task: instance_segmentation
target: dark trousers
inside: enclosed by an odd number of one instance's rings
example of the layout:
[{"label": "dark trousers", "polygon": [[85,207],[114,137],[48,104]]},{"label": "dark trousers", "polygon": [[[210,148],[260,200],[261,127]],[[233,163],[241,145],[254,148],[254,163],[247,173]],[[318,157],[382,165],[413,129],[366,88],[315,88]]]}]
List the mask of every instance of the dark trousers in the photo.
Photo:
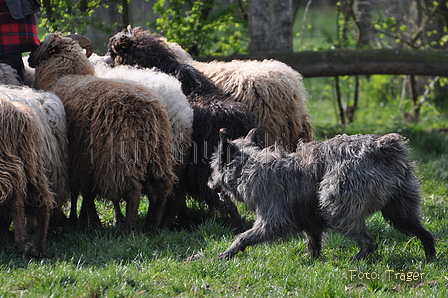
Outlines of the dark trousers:
[{"label": "dark trousers", "polygon": [[0,55],[0,63],[4,63],[9,65],[13,68],[16,69],[18,74],[22,79],[23,80],[25,71],[21,53],[17,53],[15,54],[10,54]]}]

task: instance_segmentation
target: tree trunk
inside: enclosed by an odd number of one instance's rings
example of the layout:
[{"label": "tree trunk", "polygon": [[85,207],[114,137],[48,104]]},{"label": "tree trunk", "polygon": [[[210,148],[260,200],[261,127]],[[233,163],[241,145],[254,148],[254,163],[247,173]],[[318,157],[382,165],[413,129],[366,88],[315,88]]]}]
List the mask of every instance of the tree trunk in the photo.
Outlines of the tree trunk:
[{"label": "tree trunk", "polygon": [[334,77],[335,81],[336,95],[336,99],[338,107],[340,120],[342,125],[345,126],[346,123],[345,118],[345,114],[342,102],[342,98],[340,88],[339,77],[337,76]]},{"label": "tree trunk", "polygon": [[124,27],[125,27],[130,24],[129,11],[128,0],[122,0],[122,8],[123,6],[122,15],[122,20]]},{"label": "tree trunk", "polygon": [[358,30],[358,45],[363,46],[367,46],[371,41],[373,37],[372,15],[371,10],[371,4],[370,0],[355,0],[353,9],[356,23]]},{"label": "tree trunk", "polygon": [[249,53],[256,53],[285,52],[292,52],[293,48],[292,43],[292,29],[293,21],[292,0],[249,0]]},{"label": "tree trunk", "polygon": [[302,3],[302,0],[294,0],[292,1],[293,5],[292,9],[293,11],[293,19],[292,22],[293,20],[293,24],[297,16],[297,14],[299,10]]},{"label": "tree trunk", "polygon": [[55,30],[55,21],[54,19],[52,6],[50,0],[42,0],[42,9],[43,13],[47,16],[48,19],[50,24],[52,24],[52,28],[54,32]]}]

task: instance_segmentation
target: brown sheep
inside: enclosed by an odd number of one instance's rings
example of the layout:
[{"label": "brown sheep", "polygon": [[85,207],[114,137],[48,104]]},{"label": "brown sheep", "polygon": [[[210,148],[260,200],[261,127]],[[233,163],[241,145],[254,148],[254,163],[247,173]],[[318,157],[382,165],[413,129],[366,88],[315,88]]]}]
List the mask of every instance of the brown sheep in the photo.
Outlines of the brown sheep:
[{"label": "brown sheep", "polygon": [[[30,56],[29,65],[36,68],[34,87],[53,92],[63,101],[66,110],[69,144],[69,160],[70,182],[72,195],[82,194],[89,220],[91,225],[101,225],[94,204],[94,199],[98,196],[108,199],[115,203],[123,199],[127,204],[127,212],[122,232],[125,236],[132,232],[135,226],[140,201],[143,194],[147,195],[151,203],[144,229],[151,229],[158,226],[166,199],[172,188],[175,178],[172,167],[170,148],[171,128],[166,111],[158,100],[158,96],[142,86],[111,79],[103,79],[95,76],[94,67],[85,55],[82,47],[72,38],[57,34],[50,34]],[[91,45],[87,45],[88,54],[91,53]],[[80,39],[84,46],[85,39]]]}]

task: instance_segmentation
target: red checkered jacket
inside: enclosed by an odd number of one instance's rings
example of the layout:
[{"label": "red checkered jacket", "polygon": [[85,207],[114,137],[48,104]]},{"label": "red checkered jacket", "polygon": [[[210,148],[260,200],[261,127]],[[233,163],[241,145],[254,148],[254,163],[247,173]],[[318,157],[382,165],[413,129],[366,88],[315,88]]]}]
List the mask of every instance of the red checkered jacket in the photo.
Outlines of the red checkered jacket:
[{"label": "red checkered jacket", "polygon": [[34,50],[40,43],[38,35],[38,30],[36,17],[32,14],[20,19],[14,19],[11,15],[5,0],[0,0],[0,55],[16,53],[27,52]]}]

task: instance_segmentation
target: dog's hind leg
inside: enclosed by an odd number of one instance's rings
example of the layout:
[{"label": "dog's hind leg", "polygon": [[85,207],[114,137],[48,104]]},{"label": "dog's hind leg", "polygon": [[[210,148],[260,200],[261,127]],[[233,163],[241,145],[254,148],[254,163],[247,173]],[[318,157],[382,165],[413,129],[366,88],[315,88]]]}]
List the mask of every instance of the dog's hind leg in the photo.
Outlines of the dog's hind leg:
[{"label": "dog's hind leg", "polygon": [[420,215],[420,206],[419,200],[413,199],[398,199],[392,198],[386,206],[382,210],[383,217],[397,230],[405,234],[412,234],[417,236],[421,241],[427,258],[431,258],[435,256],[436,252],[434,244],[434,236],[422,226]]},{"label": "dog's hind leg", "polygon": [[352,217],[347,217],[342,218],[338,217],[334,219],[333,223],[329,222],[329,226],[337,231],[350,238],[356,241],[358,246],[360,250],[351,260],[358,260],[362,259],[369,254],[373,253],[377,249],[378,245],[372,236],[367,229],[365,223],[365,219],[356,219]]},{"label": "dog's hind leg", "polygon": [[315,228],[313,229],[304,231],[305,237],[306,237],[307,255],[311,255],[312,257],[316,258],[320,257],[321,248],[322,246],[322,242],[323,228]]},{"label": "dog's hind leg", "polygon": [[[351,259],[356,260],[360,260],[377,249],[378,245],[368,231],[365,224],[366,218],[370,215],[363,205],[352,204],[351,206],[347,206],[347,204],[337,204],[328,205],[322,213],[326,223],[329,227],[356,241],[360,251]],[[356,200],[351,199],[347,199],[347,202],[356,202]]]}]

